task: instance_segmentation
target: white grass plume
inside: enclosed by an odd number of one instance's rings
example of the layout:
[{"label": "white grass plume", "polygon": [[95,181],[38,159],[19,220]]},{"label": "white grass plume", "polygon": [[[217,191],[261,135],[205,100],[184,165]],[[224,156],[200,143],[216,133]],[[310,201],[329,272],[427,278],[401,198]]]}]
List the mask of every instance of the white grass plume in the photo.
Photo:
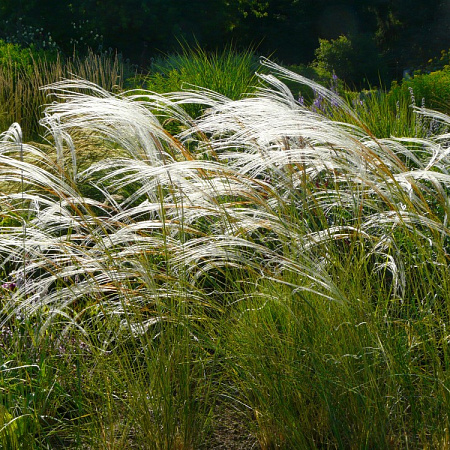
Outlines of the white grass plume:
[{"label": "white grass plume", "polygon": [[[423,252],[440,261],[435,270],[443,270],[449,235],[447,221],[449,206],[449,153],[442,136],[427,140],[375,139],[361,128],[333,121],[313,112],[296,102],[286,87],[274,77],[262,77],[270,85],[253,96],[234,101],[207,91],[176,93],[165,96],[149,93],[111,94],[83,80],[66,80],[47,87],[59,100],[47,106],[43,123],[52,137],[58,156],[56,164],[34,146],[18,146],[20,132],[16,126],[4,135],[0,147],[0,185],[9,187],[0,198],[4,221],[0,232],[0,250],[10,279],[26,273],[26,283],[17,283],[16,289],[8,295],[7,313],[47,314],[49,324],[59,315],[79,326],[86,316],[125,316],[128,310],[140,315],[141,322],[150,326],[154,320],[143,311],[156,310],[159,301],[210,298],[201,278],[206,274],[226,278],[219,283],[222,298],[231,298],[243,285],[257,287],[259,280],[291,288],[292,295],[316,296],[341,302],[351,300],[339,283],[361,247],[363,261],[375,275],[389,273],[392,285],[385,287],[387,295],[406,296],[411,259],[411,246],[423,246]],[[71,135],[81,132],[88,137],[93,135],[114,143],[118,151],[77,174],[76,141]],[[190,100],[208,107],[196,122],[179,107]],[[179,136],[171,136],[160,123],[170,116],[187,127]],[[62,160],[64,146],[69,146],[73,169],[66,171]],[[321,93],[346,111],[350,106],[321,87]],[[307,81],[265,61],[269,67],[302,83]],[[82,193],[89,183],[95,191],[96,199]],[[17,224],[17,219],[26,220],[26,230]]]}]

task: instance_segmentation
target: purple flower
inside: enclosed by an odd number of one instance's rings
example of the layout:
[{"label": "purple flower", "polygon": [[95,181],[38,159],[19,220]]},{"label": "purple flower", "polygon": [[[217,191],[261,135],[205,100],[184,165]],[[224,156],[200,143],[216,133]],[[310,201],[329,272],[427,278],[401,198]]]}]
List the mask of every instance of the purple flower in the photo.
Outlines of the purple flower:
[{"label": "purple flower", "polygon": [[325,112],[324,97],[319,93],[315,98],[311,107],[311,110],[315,112]]},{"label": "purple flower", "polygon": [[330,84],[330,89],[334,94],[338,94],[338,76],[333,72]]},{"label": "purple flower", "polygon": [[12,282],[6,282],[1,285],[2,288],[6,290],[12,290],[16,288],[16,283]]}]

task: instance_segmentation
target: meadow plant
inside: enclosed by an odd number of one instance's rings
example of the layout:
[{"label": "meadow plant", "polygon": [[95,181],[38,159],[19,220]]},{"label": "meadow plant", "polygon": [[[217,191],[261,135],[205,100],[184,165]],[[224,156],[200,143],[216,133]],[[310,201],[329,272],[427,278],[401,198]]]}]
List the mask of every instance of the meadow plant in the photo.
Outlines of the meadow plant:
[{"label": "meadow plant", "polygon": [[[208,52],[199,47],[193,47],[183,46],[181,52],[158,58],[153,59],[147,75],[140,75],[133,80],[128,80],[132,85],[136,85],[148,90],[160,93],[168,93],[184,89],[207,89],[235,100],[248,93],[253,91],[257,80],[255,74],[260,68],[254,54],[251,50],[244,52],[239,52],[230,47],[220,52]],[[185,105],[190,115],[197,116],[201,113],[201,104],[193,104]]]},{"label": "meadow plant", "polygon": [[[5,42],[18,45],[24,48],[31,48],[37,51],[59,51],[63,51],[58,40],[47,29],[26,23],[23,17],[18,17],[17,20],[4,20],[1,24],[1,37]],[[86,20],[72,21],[70,29],[66,30],[66,41],[70,44],[69,48],[63,49],[67,52],[76,51],[84,56],[91,52],[97,54],[101,54],[105,51],[103,40],[103,36],[91,21]]]},{"label": "meadow plant", "polygon": [[27,48],[33,48],[38,51],[54,51],[60,49],[50,33],[43,28],[25,24],[22,17],[20,17],[15,21],[5,20],[2,24],[2,38],[8,43]]},{"label": "meadow plant", "polygon": [[102,54],[98,55],[90,52],[84,57],[64,58],[61,54],[54,52],[47,52],[21,48],[17,45],[0,43],[0,101],[2,105],[0,119],[3,129],[7,129],[12,122],[20,123],[25,133],[26,138],[38,139],[43,131],[39,126],[39,121],[42,115],[42,107],[47,101],[46,94],[40,90],[40,87],[69,76],[78,76],[96,83],[108,90],[115,90],[122,89],[126,72],[126,66],[117,55]]},{"label": "meadow plant", "polygon": [[413,77],[402,80],[401,84],[394,82],[391,88],[391,97],[400,97],[412,89],[418,100],[424,98],[426,103],[427,107],[437,110],[441,112],[448,113],[450,109],[450,91],[449,87],[450,71],[450,66],[446,65],[440,70],[427,73],[415,73]]},{"label": "meadow plant", "polygon": [[[216,399],[223,398],[244,416],[262,448],[306,448],[320,445],[387,448],[391,445],[445,445],[448,441],[449,408],[448,345],[445,324],[449,321],[448,230],[450,169],[448,133],[423,137],[376,138],[352,106],[333,92],[264,59],[262,63],[272,74],[258,74],[262,84],[254,94],[236,100],[204,88],[163,94],[141,91],[113,94],[91,82],[73,78],[52,84],[44,90],[56,100],[47,106],[41,123],[55,149],[52,155],[22,141],[14,128],[3,134],[0,149],[0,184],[7,187],[0,198],[3,217],[25,221],[26,227],[15,225],[1,227],[0,250],[15,288],[4,298],[4,325],[18,315],[35,320],[37,336],[42,340],[57,327],[61,338],[76,330],[100,356],[121,355],[121,370],[102,370],[104,409],[96,412],[105,442],[110,439],[116,410],[110,403],[120,404],[123,442],[149,438],[155,448],[193,447],[208,433]],[[332,118],[299,103],[279,77],[301,83],[316,91],[337,115]],[[77,137],[102,147],[105,157],[80,172],[77,163]],[[162,125],[168,118],[183,124],[181,133],[172,136]],[[419,109],[416,113],[448,125],[447,115]],[[183,106],[200,104],[203,114],[193,119]],[[83,195],[85,184],[90,184],[96,196]],[[141,372],[152,385],[140,385]]]}]

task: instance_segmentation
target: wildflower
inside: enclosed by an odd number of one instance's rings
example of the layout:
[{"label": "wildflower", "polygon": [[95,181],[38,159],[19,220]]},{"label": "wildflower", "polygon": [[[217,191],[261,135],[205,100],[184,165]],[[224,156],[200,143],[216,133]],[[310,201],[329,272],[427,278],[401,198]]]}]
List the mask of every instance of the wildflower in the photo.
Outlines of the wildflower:
[{"label": "wildflower", "polygon": [[1,285],[1,286],[3,289],[8,290],[10,291],[15,289],[17,287],[16,283],[12,282],[6,282]]},{"label": "wildflower", "polygon": [[408,87],[409,93],[410,91],[411,104],[414,105],[415,105],[415,98],[413,89],[410,85],[410,87]]},{"label": "wildflower", "polygon": [[333,72],[330,85],[330,91],[336,94],[338,94],[338,76]]},{"label": "wildflower", "polygon": [[312,107],[311,106],[312,111],[317,112],[325,112],[324,97],[319,93],[314,99]]}]

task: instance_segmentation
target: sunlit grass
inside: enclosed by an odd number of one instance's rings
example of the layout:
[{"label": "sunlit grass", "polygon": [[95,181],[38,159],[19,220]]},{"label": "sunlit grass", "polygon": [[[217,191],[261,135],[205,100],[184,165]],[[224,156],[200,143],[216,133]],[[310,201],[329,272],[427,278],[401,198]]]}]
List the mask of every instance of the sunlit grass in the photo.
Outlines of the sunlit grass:
[{"label": "sunlit grass", "polygon": [[[41,123],[47,131],[53,157],[44,149],[23,143],[18,126],[3,134],[0,150],[0,183],[11,188],[0,197],[2,220],[0,242],[6,286],[3,291],[3,326],[15,326],[24,318],[33,326],[27,359],[42,370],[43,361],[32,357],[34,349],[47,340],[58,344],[73,335],[77,346],[88,349],[73,360],[75,381],[64,386],[75,407],[76,420],[56,412],[72,445],[117,448],[146,445],[150,448],[197,448],[212,441],[217,424],[228,422],[217,417],[218,411],[227,411],[229,422],[245,420],[242,431],[264,448],[313,448],[321,445],[344,448],[387,448],[391,446],[445,446],[448,441],[448,362],[446,325],[449,319],[448,247],[449,179],[448,134],[377,139],[355,109],[333,93],[263,59],[274,75],[259,74],[262,84],[255,94],[236,99],[199,89],[161,94],[138,91],[114,94],[83,80],[67,80],[50,85],[46,91],[59,101],[47,106]],[[336,112],[334,120],[299,103],[275,74],[313,87]],[[90,165],[79,165],[79,142],[84,146],[97,145],[105,154]],[[162,125],[168,119],[176,120],[184,131],[174,137]],[[202,105],[203,114],[195,120],[182,107],[187,104]],[[448,126],[449,117],[428,111],[417,112]],[[43,426],[41,442],[50,442]],[[2,400],[10,415],[11,400]]]},{"label": "sunlit grass", "polygon": [[75,55],[71,58],[65,58],[59,55],[54,59],[47,60],[43,57],[32,58],[32,65],[25,68],[17,66],[16,62],[8,61],[0,66],[0,123],[3,130],[8,128],[11,123],[16,122],[20,124],[27,138],[37,138],[43,133],[38,124],[43,112],[43,107],[48,101],[45,93],[39,89],[43,86],[58,81],[63,78],[80,77],[98,84],[108,90],[113,90],[117,91],[123,88],[125,73],[125,66],[117,56],[104,54],[100,56],[90,52],[86,57],[82,58]]}]

